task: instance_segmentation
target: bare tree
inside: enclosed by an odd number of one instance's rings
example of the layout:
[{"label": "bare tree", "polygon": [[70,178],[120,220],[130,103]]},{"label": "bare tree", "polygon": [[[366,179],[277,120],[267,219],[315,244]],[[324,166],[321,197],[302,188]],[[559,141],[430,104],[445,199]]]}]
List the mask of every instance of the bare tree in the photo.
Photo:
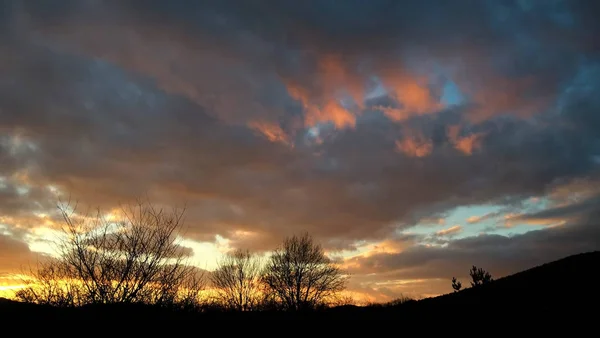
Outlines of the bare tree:
[{"label": "bare tree", "polygon": [[75,209],[69,211],[69,206],[59,208],[65,224],[63,228],[64,232],[57,246],[58,257],[41,262],[37,268],[31,271],[28,287],[17,292],[16,297],[24,301],[65,306],[75,306],[100,303],[146,303],[171,306],[177,304],[188,306],[198,300],[199,292],[204,286],[204,273],[186,262],[190,252],[177,243],[178,231],[182,225],[184,210],[173,210],[169,212],[157,208],[140,200],[137,204],[123,207],[121,221],[109,221],[99,212],[93,217],[82,217],[75,214]]},{"label": "bare tree", "polygon": [[217,290],[218,297],[221,303],[227,308],[242,311],[254,310],[257,306],[261,297],[260,279],[261,275],[261,266],[260,261],[257,256],[253,255],[247,250],[236,250],[235,252],[225,255],[218,263],[217,269],[212,273],[211,278],[212,284]]},{"label": "bare tree", "polygon": [[477,268],[476,266],[472,266],[471,270],[470,271],[470,275],[472,279],[471,285],[474,287],[480,286],[484,284],[486,284],[492,281],[493,281],[493,279],[490,273],[481,268]]},{"label": "bare tree", "polygon": [[462,283],[459,281],[458,281],[456,277],[453,277],[452,280],[452,287],[456,293],[457,292],[460,291],[462,287]]},{"label": "bare tree", "polygon": [[286,310],[298,310],[314,308],[322,304],[329,298],[345,288],[346,278],[337,266],[328,259],[320,245],[316,244],[307,233],[301,236],[293,236],[285,239],[282,247],[274,251],[266,265],[262,279],[268,290],[276,296]]},{"label": "bare tree", "polygon": [[84,289],[80,283],[68,282],[69,277],[64,265],[52,258],[47,258],[43,261],[38,263],[35,269],[30,269],[23,281],[27,287],[16,291],[15,296],[20,301],[58,306],[62,307],[77,306],[83,305],[82,303]]}]

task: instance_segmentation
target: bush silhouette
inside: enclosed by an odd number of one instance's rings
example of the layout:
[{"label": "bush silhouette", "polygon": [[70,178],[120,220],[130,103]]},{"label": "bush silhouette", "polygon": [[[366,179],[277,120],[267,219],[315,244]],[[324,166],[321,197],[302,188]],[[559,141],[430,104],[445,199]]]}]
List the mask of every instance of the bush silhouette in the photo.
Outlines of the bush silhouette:
[{"label": "bush silhouette", "polygon": [[461,290],[460,289],[462,288],[462,283],[455,278],[457,277],[453,277],[452,280],[452,287],[456,293],[457,292]]},{"label": "bush silhouette", "polygon": [[481,268],[477,268],[474,264],[470,271],[470,275],[472,279],[471,284],[472,287],[475,287],[483,285],[493,281],[493,279],[490,273]]}]

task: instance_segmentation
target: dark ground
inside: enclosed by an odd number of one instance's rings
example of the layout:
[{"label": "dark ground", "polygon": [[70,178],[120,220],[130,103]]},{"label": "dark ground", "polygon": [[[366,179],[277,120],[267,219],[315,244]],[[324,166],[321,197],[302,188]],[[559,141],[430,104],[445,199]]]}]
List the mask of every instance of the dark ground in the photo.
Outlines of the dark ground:
[{"label": "dark ground", "polygon": [[[171,324],[161,325],[167,321],[175,320],[197,327],[204,332],[208,326],[228,331],[280,328],[287,330],[282,335],[291,335],[308,329],[319,333],[323,324],[335,328],[337,333],[346,332],[352,335],[368,330],[372,332],[388,327],[399,332],[453,331],[458,335],[494,335],[497,330],[531,330],[562,335],[562,330],[570,336],[581,336],[577,332],[587,329],[592,336],[597,335],[600,321],[598,306],[600,281],[598,274],[600,266],[600,251],[575,255],[496,280],[489,284],[475,288],[468,288],[460,292],[406,303],[396,306],[375,306],[365,307],[345,306],[315,312],[294,314],[277,312],[243,313],[182,313],[140,305],[115,305],[93,306],[76,309],[60,309],[44,306],[21,303],[0,299],[0,324],[4,328],[11,323],[31,323],[31,330],[40,329],[33,323],[53,323],[51,327],[59,328],[65,323],[72,326],[93,324],[99,330],[115,327],[139,327],[138,334],[146,330],[155,331],[152,335]],[[484,326],[487,332],[468,332],[469,328]],[[375,323],[382,320],[389,323]],[[462,333],[453,330],[460,328]]]}]

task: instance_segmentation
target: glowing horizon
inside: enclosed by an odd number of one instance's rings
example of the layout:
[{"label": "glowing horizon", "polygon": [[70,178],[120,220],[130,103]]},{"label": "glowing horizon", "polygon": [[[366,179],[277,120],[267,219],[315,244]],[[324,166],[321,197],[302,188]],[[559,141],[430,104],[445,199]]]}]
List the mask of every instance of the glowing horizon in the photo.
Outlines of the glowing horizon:
[{"label": "glowing horizon", "polygon": [[307,232],[321,244],[328,255],[351,273],[347,292],[365,300],[383,302],[408,294],[417,298],[451,292],[451,277],[464,278],[474,263],[498,277],[576,253],[600,249],[600,230],[594,221],[600,209],[600,99],[600,61],[594,32],[599,31],[597,7],[588,2],[492,1],[449,3],[443,0],[409,0],[390,5],[388,0],[330,2],[277,1],[240,6],[236,3],[155,1],[142,5],[136,2],[62,1],[50,7],[34,1],[7,0],[0,3],[0,249],[0,293],[18,285],[7,277],[50,252],[62,220],[56,203],[77,203],[82,216],[99,208],[110,219],[118,219],[119,206],[142,196],[165,208],[186,207],[185,226],[180,235],[194,265],[210,271],[224,252],[237,248],[267,254],[290,235]]}]

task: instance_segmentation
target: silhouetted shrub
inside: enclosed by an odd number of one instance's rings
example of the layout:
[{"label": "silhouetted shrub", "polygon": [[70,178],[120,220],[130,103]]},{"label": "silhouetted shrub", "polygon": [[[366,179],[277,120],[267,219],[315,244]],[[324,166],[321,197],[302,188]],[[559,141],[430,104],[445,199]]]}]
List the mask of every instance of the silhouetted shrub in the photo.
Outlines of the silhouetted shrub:
[{"label": "silhouetted shrub", "polygon": [[455,278],[457,277],[453,277],[452,280],[452,287],[456,293],[457,292],[461,290],[460,289],[462,288],[462,283]]},{"label": "silhouetted shrub", "polygon": [[393,307],[405,304],[410,302],[414,302],[416,300],[412,298],[407,296],[402,295],[397,298],[384,304],[384,306],[389,306]]},{"label": "silhouetted shrub", "polygon": [[390,301],[381,303],[371,302],[366,305],[367,308],[383,308],[396,307],[409,303],[416,302],[416,299],[404,295],[400,295],[400,296]]},{"label": "silhouetted shrub", "polygon": [[333,307],[354,306],[356,306],[357,302],[352,296],[344,295],[341,295],[334,297],[330,303],[330,306]]},{"label": "silhouetted shrub", "polygon": [[470,271],[470,275],[472,279],[471,284],[472,287],[474,287],[489,283],[489,282],[493,281],[493,279],[490,273],[486,271],[481,268],[477,268],[476,266],[472,266],[471,270]]}]

